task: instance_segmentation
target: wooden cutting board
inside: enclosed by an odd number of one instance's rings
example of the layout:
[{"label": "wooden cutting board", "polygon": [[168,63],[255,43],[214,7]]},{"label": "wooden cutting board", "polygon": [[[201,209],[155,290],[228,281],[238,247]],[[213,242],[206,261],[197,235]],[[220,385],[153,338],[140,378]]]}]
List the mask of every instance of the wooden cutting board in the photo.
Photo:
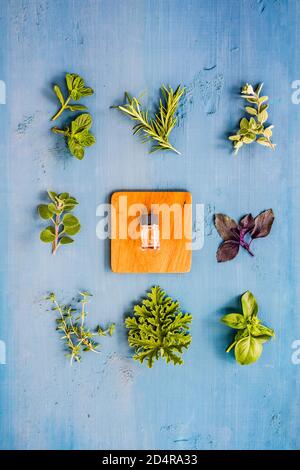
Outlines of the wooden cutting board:
[{"label": "wooden cutting board", "polygon": [[[113,272],[120,273],[182,273],[189,272],[191,268],[192,251],[190,246],[192,234],[192,198],[189,192],[176,191],[169,192],[165,191],[125,192],[114,192],[111,199],[112,208],[111,219],[111,268]],[[154,204],[158,204],[159,210],[155,209],[159,216],[160,250],[141,250],[139,217],[143,208],[150,212]]]}]

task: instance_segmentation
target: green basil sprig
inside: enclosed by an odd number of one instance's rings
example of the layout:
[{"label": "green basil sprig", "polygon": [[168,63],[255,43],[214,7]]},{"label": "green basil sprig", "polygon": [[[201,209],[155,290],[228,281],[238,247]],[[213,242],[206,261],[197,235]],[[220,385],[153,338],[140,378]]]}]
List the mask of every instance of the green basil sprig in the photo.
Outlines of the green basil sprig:
[{"label": "green basil sprig", "polygon": [[75,208],[78,203],[74,197],[65,192],[58,195],[58,194],[52,191],[48,191],[48,195],[51,201],[49,204],[43,204],[38,206],[38,213],[43,220],[49,220],[53,223],[40,232],[40,240],[45,243],[52,243],[52,254],[55,254],[59,246],[73,243],[74,241],[69,235],[73,236],[79,232],[81,228],[80,222],[77,217],[70,213]]},{"label": "green basil sprig", "polygon": [[77,104],[68,104],[71,100],[75,101],[79,101],[81,97],[88,96],[92,95],[94,92],[92,88],[85,86],[85,82],[83,78],[76,74],[71,74],[67,73],[65,78],[68,91],[68,96],[65,100],[62,91],[58,85],[54,85],[53,89],[61,105],[61,107],[57,113],[52,117],[52,121],[56,120],[62,113],[63,111],[67,109],[71,111],[78,111],[87,109],[86,106]]},{"label": "green basil sprig", "polygon": [[275,336],[274,330],[271,329],[263,325],[258,317],[258,306],[254,295],[248,290],[241,298],[242,309],[243,313],[231,313],[224,316],[221,321],[229,327],[238,330],[235,336],[233,343],[227,348],[226,352],[230,352],[232,348],[234,348],[236,361],[242,365],[247,365],[256,362],[261,356],[263,349],[263,344]]},{"label": "green basil sprig", "polygon": [[92,125],[92,119],[91,115],[86,113],[80,115],[75,119],[71,122],[70,126],[66,127],[65,129],[61,129],[54,127],[51,129],[53,133],[65,135],[69,149],[73,156],[80,160],[84,159],[85,152],[85,148],[93,145],[96,141],[95,137],[89,130]]}]

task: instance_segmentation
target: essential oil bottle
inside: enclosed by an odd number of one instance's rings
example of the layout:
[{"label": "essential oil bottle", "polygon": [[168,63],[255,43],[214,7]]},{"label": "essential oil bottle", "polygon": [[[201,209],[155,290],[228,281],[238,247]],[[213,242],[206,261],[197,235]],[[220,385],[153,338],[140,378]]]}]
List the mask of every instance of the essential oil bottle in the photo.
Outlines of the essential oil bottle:
[{"label": "essential oil bottle", "polygon": [[141,217],[141,248],[144,250],[152,249],[157,251],[160,247],[159,219],[158,215],[151,213],[149,214],[143,214]]}]

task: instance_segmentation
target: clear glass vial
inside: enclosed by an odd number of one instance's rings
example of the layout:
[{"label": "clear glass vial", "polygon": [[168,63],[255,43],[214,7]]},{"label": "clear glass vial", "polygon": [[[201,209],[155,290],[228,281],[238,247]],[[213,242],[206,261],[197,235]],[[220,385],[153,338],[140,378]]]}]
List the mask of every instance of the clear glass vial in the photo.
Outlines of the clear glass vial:
[{"label": "clear glass vial", "polygon": [[158,250],[160,247],[159,221],[158,215],[152,213],[148,214],[143,214],[140,219],[141,227],[141,246],[143,250],[153,249],[154,250]]}]

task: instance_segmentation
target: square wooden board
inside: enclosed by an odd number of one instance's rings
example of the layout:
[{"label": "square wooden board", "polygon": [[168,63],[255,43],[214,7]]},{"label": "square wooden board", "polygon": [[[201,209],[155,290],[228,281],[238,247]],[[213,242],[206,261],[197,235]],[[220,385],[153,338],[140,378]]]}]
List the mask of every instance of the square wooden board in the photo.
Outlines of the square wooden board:
[{"label": "square wooden board", "polygon": [[[111,221],[112,225],[111,254],[111,268],[113,272],[120,273],[185,273],[190,271],[192,254],[190,247],[192,232],[192,198],[190,192],[176,191],[171,192],[163,191],[125,192],[115,192],[111,197],[112,211]],[[142,250],[140,237],[133,239],[127,236],[128,232],[126,228],[139,214],[139,212],[134,212],[135,215],[128,215],[128,207],[133,204],[142,204],[146,206],[149,213],[152,204],[165,204],[166,210],[174,204],[180,204],[182,212],[178,211],[176,216],[171,211],[170,224],[170,239],[163,239],[161,227],[164,214],[164,207],[159,215],[160,241],[160,250]],[[180,239],[174,237],[174,228],[177,219],[182,216],[184,228]],[[139,225],[137,225],[137,233],[139,230]],[[126,200],[127,207],[126,208],[124,202]],[[122,197],[126,195],[126,199]]]}]

